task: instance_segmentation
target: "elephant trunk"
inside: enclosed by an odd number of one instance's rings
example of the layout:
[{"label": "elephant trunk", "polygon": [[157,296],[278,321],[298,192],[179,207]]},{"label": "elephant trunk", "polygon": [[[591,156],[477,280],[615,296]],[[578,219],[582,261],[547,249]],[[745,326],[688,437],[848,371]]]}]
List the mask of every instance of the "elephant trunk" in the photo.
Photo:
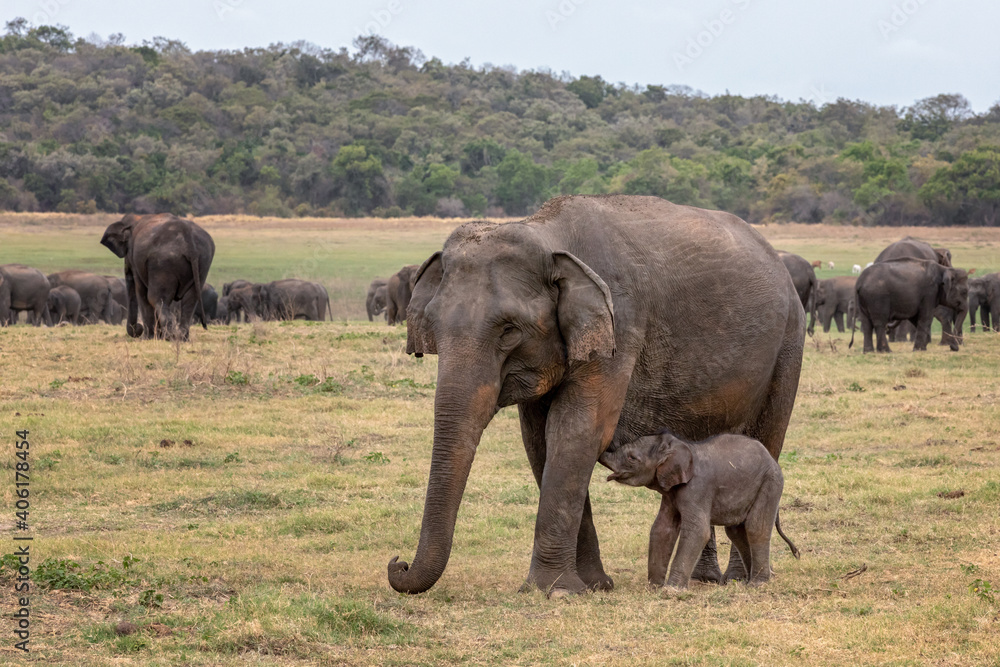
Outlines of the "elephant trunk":
[{"label": "elephant trunk", "polygon": [[491,376],[471,371],[475,366],[466,365],[465,369],[450,373],[442,363],[438,376],[438,386],[435,398],[435,424],[431,466],[418,547],[411,565],[393,558],[388,567],[388,581],[395,591],[413,594],[421,593],[432,587],[441,576],[449,560],[457,515],[474,457],[483,432],[495,413],[499,383],[483,383],[476,378]]}]

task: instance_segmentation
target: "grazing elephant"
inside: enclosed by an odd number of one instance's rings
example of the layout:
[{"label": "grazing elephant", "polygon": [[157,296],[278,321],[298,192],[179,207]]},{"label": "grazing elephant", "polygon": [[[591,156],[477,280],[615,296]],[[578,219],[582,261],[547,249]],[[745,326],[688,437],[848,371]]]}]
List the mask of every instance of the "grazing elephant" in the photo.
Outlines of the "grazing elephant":
[{"label": "grazing elephant", "polygon": [[224,324],[228,325],[230,323],[229,302],[229,297],[223,296],[218,299],[215,316],[213,322],[219,324]]},{"label": "grazing elephant", "polygon": [[782,251],[777,251],[782,262],[790,274],[804,310],[810,317],[807,333],[812,336],[814,332],[814,325],[816,317],[815,300],[818,282],[813,268],[807,260],[797,255]]},{"label": "grazing elephant", "polygon": [[[419,542],[412,566],[393,557],[388,567],[388,581],[397,592],[420,593],[435,585],[448,563],[458,508],[481,434],[501,406],[518,405],[523,443],[540,492],[533,552],[526,584],[557,595],[614,587],[602,564],[587,491],[596,460],[605,451],[664,428],[696,441],[721,432],[739,432],[760,440],[775,459],[780,453],[797,390],[805,335],[805,315],[789,274],[770,244],[752,227],[732,214],[675,205],[654,196],[557,196],[524,222],[462,224],[416,272],[408,317],[407,353],[439,355],[432,460]],[[721,582],[713,537],[693,576]],[[729,579],[744,569],[734,550],[729,561]],[[754,327],[731,327],[732,321],[754,321]]]},{"label": "grazing elephant", "polygon": [[386,320],[388,325],[396,325],[407,319],[407,311],[411,298],[415,273],[419,270],[419,265],[406,265],[388,279],[386,287]]},{"label": "grazing elephant", "polygon": [[[170,214],[140,215],[128,214],[123,219],[108,226],[100,242],[125,262],[125,277],[129,294],[126,330],[132,337],[188,339],[191,320],[197,308],[203,321],[205,317],[202,290],[214,257],[215,245],[210,235],[197,224]],[[175,317],[170,306],[175,301],[180,301],[179,314]],[[139,325],[138,316],[141,311],[143,323]]]},{"label": "grazing elephant", "polygon": [[835,322],[839,333],[845,333],[844,316],[848,316],[848,324],[854,325],[850,317],[850,305],[853,298],[855,285],[857,278],[852,276],[840,276],[820,281],[817,287],[815,301],[816,311],[825,333],[830,332],[831,322]]},{"label": "grazing elephant", "polygon": [[985,286],[985,298],[992,325],[993,332],[1000,331],[1000,273],[992,273],[982,276]]},{"label": "grazing elephant", "polygon": [[[936,248],[925,242],[908,236],[887,246],[877,257],[875,262],[904,258],[912,258],[938,262],[946,267],[953,268],[951,251],[946,248]],[[967,308],[967,303],[960,309],[955,309],[945,306],[938,309],[934,316],[942,323],[942,336],[939,344],[951,346],[953,342],[962,343],[961,334]]]},{"label": "grazing elephant", "polygon": [[100,321],[113,322],[114,285],[115,278],[78,270],[65,270],[48,275],[48,280],[53,287],[64,285],[71,287],[77,292],[81,300],[81,304],[78,324],[95,324]]},{"label": "grazing elephant", "polygon": [[984,332],[991,328],[991,316],[988,295],[988,275],[969,279],[969,307],[970,331],[976,331],[976,320],[977,312],[980,316],[981,325]]},{"label": "grazing elephant", "polygon": [[205,284],[202,289],[201,297],[204,308],[204,314],[196,313],[197,321],[204,326],[216,320],[219,296],[214,287],[209,284]]},{"label": "grazing elephant", "polygon": [[51,319],[47,306],[49,293],[51,286],[45,275],[37,269],[20,264],[0,265],[0,275],[4,280],[3,295],[0,299],[3,303],[2,308],[5,313],[2,324],[15,324],[21,311],[27,311],[28,322],[40,327],[43,322],[51,326]]},{"label": "grazing elephant", "polygon": [[[862,272],[856,283],[856,300],[863,331],[865,353],[876,351],[872,338],[873,330],[877,339],[877,352],[890,352],[886,332],[887,327],[892,320],[909,320],[917,329],[913,351],[925,350],[930,337],[930,328],[935,308],[944,305],[959,311],[966,307],[968,288],[967,274],[964,270],[946,267],[935,260],[905,258],[879,261]],[[959,350],[957,340],[952,339],[950,346],[953,351]],[[852,327],[852,338],[848,348],[853,346],[855,327]]]},{"label": "grazing elephant", "polygon": [[77,324],[79,319],[81,300],[79,294],[72,288],[67,285],[61,285],[50,289],[47,306],[54,325],[65,321],[71,324]]},{"label": "grazing elephant", "polygon": [[373,321],[374,316],[381,314],[385,310],[386,304],[386,298],[385,300],[387,280],[382,278],[374,278],[370,284],[366,298],[366,310],[369,321]]},{"label": "grazing elephant", "polygon": [[324,287],[318,283],[294,279],[285,279],[265,284],[253,284],[252,291],[254,312],[266,320],[282,320],[303,319],[323,322],[329,309],[329,297]]},{"label": "grazing elephant", "polygon": [[663,587],[668,564],[676,542],[677,549],[666,585],[686,589],[696,563],[711,534],[713,525],[722,525],[738,552],[752,585],[764,583],[770,578],[770,547],[771,529],[774,525],[797,558],[799,551],[781,530],[778,518],[778,507],[783,488],[783,477],[779,465],[759,441],[741,435],[725,434],[712,437],[700,443],[690,443],[666,432],[638,439],[600,457],[599,461],[614,472],[606,479],[634,486],[645,486],[662,494],[660,510],[651,529],[648,556],[648,581],[651,586]]},{"label": "grazing elephant", "polygon": [[113,300],[120,305],[123,309],[127,310],[128,306],[128,293],[125,278],[108,275],[102,275],[107,280]]},{"label": "grazing elephant", "polygon": [[223,295],[228,299],[228,308],[230,320],[248,322],[253,318],[258,316],[254,303],[254,287],[258,284],[245,281],[237,281],[240,285],[235,285]]}]

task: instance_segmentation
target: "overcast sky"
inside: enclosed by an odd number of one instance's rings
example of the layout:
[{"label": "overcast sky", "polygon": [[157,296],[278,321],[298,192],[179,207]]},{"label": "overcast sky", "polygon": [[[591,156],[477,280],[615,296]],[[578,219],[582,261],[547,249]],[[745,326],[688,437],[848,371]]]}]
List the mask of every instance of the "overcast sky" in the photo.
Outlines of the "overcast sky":
[{"label": "overcast sky", "polygon": [[76,35],[123,33],[130,44],[160,36],[181,40],[193,49],[231,49],[305,40],[327,48],[349,47],[357,34],[376,31],[398,45],[410,45],[449,64],[470,58],[473,65],[491,64],[601,76],[612,82],[690,86],[710,94],[775,95],[788,100],[811,99],[820,104],[841,97],[904,107],[918,99],[944,92],[964,94],[978,113],[1000,101],[1000,3],[995,0],[605,0],[361,0],[143,0],[0,0],[0,17],[5,21],[20,15],[35,24],[64,24]]}]

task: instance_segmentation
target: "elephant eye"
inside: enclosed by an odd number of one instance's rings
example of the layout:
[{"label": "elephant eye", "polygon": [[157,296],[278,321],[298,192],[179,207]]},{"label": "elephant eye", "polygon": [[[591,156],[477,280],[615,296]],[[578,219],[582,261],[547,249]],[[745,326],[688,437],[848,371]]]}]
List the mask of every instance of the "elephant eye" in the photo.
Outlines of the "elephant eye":
[{"label": "elephant eye", "polygon": [[627,456],[628,461],[632,462],[634,463],[639,461],[639,458],[633,453],[628,451]]},{"label": "elephant eye", "polygon": [[520,329],[512,323],[507,323],[502,327],[500,338],[500,343],[505,346],[511,346],[519,342],[521,334]]}]

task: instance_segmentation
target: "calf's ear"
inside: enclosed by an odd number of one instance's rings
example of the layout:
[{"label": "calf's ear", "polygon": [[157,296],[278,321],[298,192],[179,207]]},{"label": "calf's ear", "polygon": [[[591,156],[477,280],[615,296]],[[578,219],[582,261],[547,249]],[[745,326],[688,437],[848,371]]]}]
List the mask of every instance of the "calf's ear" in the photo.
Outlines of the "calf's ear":
[{"label": "calf's ear", "polygon": [[693,453],[690,446],[685,443],[675,441],[674,445],[669,450],[666,457],[658,466],[656,470],[656,478],[661,490],[667,490],[678,485],[687,483],[691,479],[693,472]]}]

